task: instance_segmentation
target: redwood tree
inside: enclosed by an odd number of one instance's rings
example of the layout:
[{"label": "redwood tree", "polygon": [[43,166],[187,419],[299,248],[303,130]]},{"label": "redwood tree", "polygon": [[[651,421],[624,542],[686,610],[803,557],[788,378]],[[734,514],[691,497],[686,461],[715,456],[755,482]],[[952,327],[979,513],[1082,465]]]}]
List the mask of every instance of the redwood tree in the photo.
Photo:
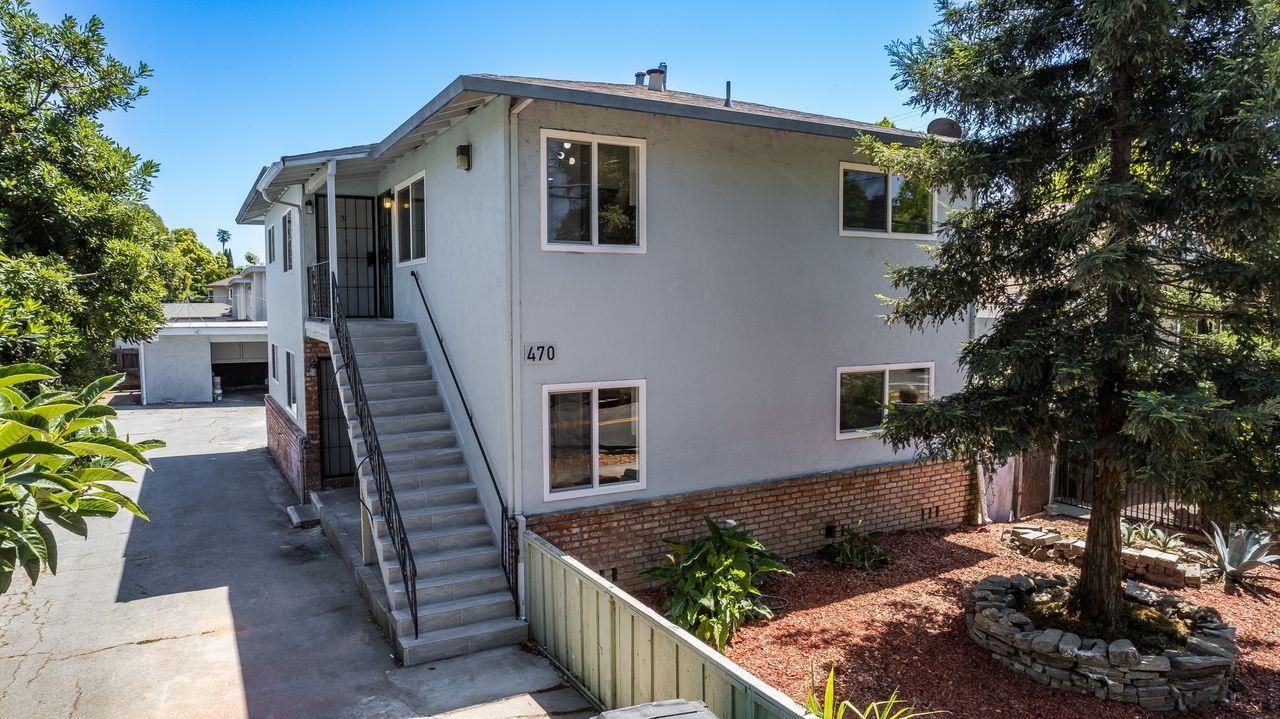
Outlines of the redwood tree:
[{"label": "redwood tree", "polygon": [[897,447],[918,446],[926,456],[979,459],[989,465],[1029,449],[1049,450],[1066,440],[1093,458],[1094,492],[1084,565],[1075,600],[1085,618],[1114,629],[1123,595],[1119,527],[1128,482],[1159,482],[1183,496],[1245,516],[1275,501],[1280,483],[1280,351],[1280,4],[1273,0],[980,0],[959,4],[943,0],[932,37],[889,45],[897,81],[920,110],[950,115],[968,132],[962,141],[928,140],[916,148],[859,139],[859,149],[877,163],[972,199],[971,207],[949,214],[931,264],[889,271],[899,297],[889,299],[888,319],[918,329],[963,319],[976,305],[999,311],[991,331],[964,346],[959,358],[970,379],[963,390],[928,403],[890,408],[884,437]]}]

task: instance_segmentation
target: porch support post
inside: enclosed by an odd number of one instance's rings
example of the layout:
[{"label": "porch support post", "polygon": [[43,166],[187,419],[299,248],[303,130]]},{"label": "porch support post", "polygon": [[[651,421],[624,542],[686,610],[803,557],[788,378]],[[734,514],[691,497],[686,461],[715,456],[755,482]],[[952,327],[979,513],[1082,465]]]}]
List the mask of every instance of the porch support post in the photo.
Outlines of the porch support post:
[{"label": "porch support post", "polygon": [[338,265],[336,222],[337,215],[336,208],[336,160],[329,160],[327,164],[327,176],[326,183],[327,201],[326,205],[327,213],[327,238],[328,256],[330,266],[329,270],[336,278]]}]

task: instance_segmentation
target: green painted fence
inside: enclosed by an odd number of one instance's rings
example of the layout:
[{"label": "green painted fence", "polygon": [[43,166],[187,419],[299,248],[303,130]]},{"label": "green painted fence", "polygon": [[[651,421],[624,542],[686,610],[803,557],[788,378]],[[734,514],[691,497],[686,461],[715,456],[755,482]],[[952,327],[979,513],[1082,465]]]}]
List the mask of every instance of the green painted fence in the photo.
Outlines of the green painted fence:
[{"label": "green painted fence", "polygon": [[720,719],[803,719],[807,714],[801,706],[766,684],[532,532],[525,532],[526,612],[534,640],[608,709],[668,699],[702,700]]}]

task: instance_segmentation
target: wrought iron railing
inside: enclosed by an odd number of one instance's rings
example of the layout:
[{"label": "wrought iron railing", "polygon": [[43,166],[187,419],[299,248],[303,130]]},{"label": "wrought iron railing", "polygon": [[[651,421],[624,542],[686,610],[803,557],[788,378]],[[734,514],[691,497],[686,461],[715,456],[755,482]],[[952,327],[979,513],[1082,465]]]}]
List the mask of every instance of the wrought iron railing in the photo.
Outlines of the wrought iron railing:
[{"label": "wrought iron railing", "polygon": [[411,270],[410,274],[413,278],[453,384],[457,391],[471,433],[474,438],[494,490],[500,508],[501,518],[499,537],[502,567],[511,593],[518,609],[519,601],[515,568],[518,563],[518,545],[510,546],[510,515],[497,481],[461,384],[454,370],[447,350],[422,287],[417,270]]},{"label": "wrought iron railing", "polygon": [[316,319],[329,319],[331,315],[331,286],[336,287],[336,280],[331,283],[331,275],[328,262],[324,261],[312,265],[307,268],[307,287],[308,317]]},{"label": "wrought iron railing", "polygon": [[[1169,488],[1151,482],[1132,480],[1127,483],[1122,510],[1123,516],[1128,520],[1140,522],[1150,522],[1186,532],[1196,532],[1202,529],[1202,520],[1199,509],[1195,504],[1180,500]],[[1093,502],[1093,467],[1087,457],[1080,457],[1065,449],[1058,454],[1053,502],[1091,510]]]},{"label": "wrought iron railing", "polygon": [[364,442],[366,455],[359,464],[367,464],[375,485],[381,511],[394,549],[412,618],[415,638],[419,635],[419,624],[416,579],[417,575],[416,566],[393,487],[379,443],[371,412],[368,406],[352,341],[343,309],[341,293],[335,277],[331,283],[332,323]]}]

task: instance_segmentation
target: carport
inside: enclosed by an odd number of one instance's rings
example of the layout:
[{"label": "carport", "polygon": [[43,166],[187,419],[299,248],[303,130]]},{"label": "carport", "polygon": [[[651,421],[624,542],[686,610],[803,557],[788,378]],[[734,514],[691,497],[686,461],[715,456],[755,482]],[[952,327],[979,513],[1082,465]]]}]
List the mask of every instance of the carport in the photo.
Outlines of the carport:
[{"label": "carport", "polygon": [[213,375],[221,376],[224,389],[265,385],[268,371],[267,359],[266,322],[246,321],[174,321],[167,323],[153,339],[139,346],[139,366],[142,404],[213,402]]}]

